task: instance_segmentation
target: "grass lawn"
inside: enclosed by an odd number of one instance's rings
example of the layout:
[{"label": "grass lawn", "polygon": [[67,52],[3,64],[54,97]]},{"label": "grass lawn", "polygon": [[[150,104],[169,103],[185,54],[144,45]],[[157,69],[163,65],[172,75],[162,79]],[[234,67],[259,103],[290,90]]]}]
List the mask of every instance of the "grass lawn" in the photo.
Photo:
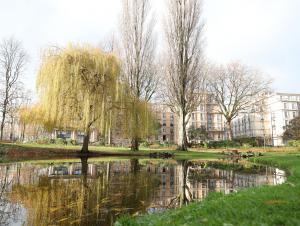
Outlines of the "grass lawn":
[{"label": "grass lawn", "polygon": [[178,209],[173,210],[169,210],[164,213],[140,216],[133,218],[125,216],[118,220],[115,225],[131,226],[140,225],[160,225],[164,226],[169,225],[223,225],[243,225],[247,226],[254,225],[300,225],[300,152],[293,151],[286,153],[267,153],[262,157],[250,159],[254,162],[272,165],[286,170],[289,174],[287,182],[278,186],[265,186],[258,188],[253,188],[247,189],[228,195],[223,195],[219,193],[214,193],[209,196],[203,202],[193,203]]},{"label": "grass lawn", "polygon": [[[15,144],[11,143],[0,143],[0,153],[6,153],[6,156],[3,154],[2,159],[7,159],[9,160],[9,156],[13,156],[10,159],[13,160],[32,159],[40,159],[38,158],[44,159],[48,157],[52,157],[58,156],[62,157],[64,154],[68,157],[72,157],[72,155],[68,155],[80,150],[81,146],[78,145],[74,146],[69,145],[43,144],[24,144],[20,143]],[[225,156],[221,155],[221,150],[201,150],[191,149],[189,152],[177,151],[172,147],[158,148],[153,149],[149,148],[140,148],[140,150],[135,152],[131,151],[130,148],[124,147],[91,146],[89,148],[90,151],[95,152],[99,154],[107,155],[135,157],[149,157],[150,152],[169,152],[174,153],[175,159],[196,159],[194,158],[203,159],[217,159]]]}]

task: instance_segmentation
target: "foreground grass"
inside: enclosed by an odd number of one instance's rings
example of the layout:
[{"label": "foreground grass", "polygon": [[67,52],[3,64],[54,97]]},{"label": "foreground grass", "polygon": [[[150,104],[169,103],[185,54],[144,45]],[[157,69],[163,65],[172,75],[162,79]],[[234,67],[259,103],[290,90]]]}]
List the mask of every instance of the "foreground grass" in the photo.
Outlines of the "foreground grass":
[{"label": "foreground grass", "polygon": [[287,182],[278,186],[265,186],[257,188],[246,189],[230,195],[224,195],[217,193],[212,194],[202,202],[190,204],[179,209],[166,211],[165,213],[141,216],[136,218],[126,217],[121,218],[115,225],[126,225],[130,226],[143,225],[198,225],[260,225],[300,225],[300,153],[268,153],[263,157],[251,159],[254,162],[272,165],[286,170],[289,174]]}]

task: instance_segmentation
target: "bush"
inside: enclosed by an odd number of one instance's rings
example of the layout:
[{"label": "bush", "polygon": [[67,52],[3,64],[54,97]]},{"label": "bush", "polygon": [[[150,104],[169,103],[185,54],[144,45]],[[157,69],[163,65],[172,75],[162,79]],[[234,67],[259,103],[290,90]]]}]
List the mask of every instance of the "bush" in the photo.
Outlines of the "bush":
[{"label": "bush", "polygon": [[64,139],[62,138],[58,138],[56,139],[55,140],[55,144],[62,145],[66,145],[67,143],[68,142]]},{"label": "bush", "polygon": [[288,146],[293,147],[300,147],[300,140],[289,140],[288,142]]},{"label": "bush", "polygon": [[77,141],[72,139],[66,139],[67,144],[70,145],[77,145]]},{"label": "bush", "polygon": [[225,140],[223,141],[211,141],[207,144],[208,148],[227,148],[231,147],[231,148],[235,147],[239,147],[241,146],[240,143],[239,143],[235,141]]},{"label": "bush", "polygon": [[52,140],[46,137],[45,138],[41,138],[36,140],[36,143],[39,144],[50,144],[51,141]]},{"label": "bush", "polygon": [[151,144],[147,141],[145,141],[141,143],[141,146],[144,147],[149,147],[150,145]]}]

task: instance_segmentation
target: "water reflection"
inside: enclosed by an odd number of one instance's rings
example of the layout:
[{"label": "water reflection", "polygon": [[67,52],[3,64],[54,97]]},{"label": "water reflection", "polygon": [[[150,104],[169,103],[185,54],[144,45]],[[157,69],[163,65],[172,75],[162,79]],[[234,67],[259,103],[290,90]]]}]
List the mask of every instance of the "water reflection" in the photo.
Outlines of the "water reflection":
[{"label": "water reflection", "polygon": [[140,160],[136,159],[113,161],[97,161],[89,162],[85,157],[79,161],[66,163],[36,164],[19,163],[0,166],[0,173],[1,183],[11,182],[2,188],[4,196],[0,200],[1,205],[7,205],[17,207],[13,210],[8,210],[8,215],[0,224],[12,224],[12,219],[26,225],[112,225],[118,216],[127,213],[132,215],[149,212],[155,212],[170,208],[175,208],[194,200],[202,200],[210,191],[217,191],[229,193],[241,187],[246,187],[278,184],[284,182],[285,178],[284,172],[277,169],[266,167],[253,167],[237,168],[222,164],[199,161],[178,161]]}]

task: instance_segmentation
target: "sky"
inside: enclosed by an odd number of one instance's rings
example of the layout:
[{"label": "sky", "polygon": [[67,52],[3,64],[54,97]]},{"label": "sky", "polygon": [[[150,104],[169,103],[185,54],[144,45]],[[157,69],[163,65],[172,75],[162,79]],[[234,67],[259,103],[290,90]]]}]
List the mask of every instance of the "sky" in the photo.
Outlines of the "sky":
[{"label": "sky", "polygon": [[[205,53],[212,62],[225,64],[234,61],[239,61],[245,64],[258,69],[267,76],[271,77],[274,81],[272,86],[275,91],[300,93],[300,13],[300,0],[203,0],[203,18],[205,22]],[[98,45],[107,39],[110,34],[117,31],[121,10],[122,0],[0,0],[0,40],[12,36],[21,41],[29,56],[29,62],[26,69],[24,82],[27,88],[35,90],[35,81],[40,62],[41,53],[45,48],[55,45],[64,46],[69,43]],[[158,27],[164,17],[164,0],[151,0],[157,19]],[[158,29],[157,35],[163,41],[163,32]]]}]

